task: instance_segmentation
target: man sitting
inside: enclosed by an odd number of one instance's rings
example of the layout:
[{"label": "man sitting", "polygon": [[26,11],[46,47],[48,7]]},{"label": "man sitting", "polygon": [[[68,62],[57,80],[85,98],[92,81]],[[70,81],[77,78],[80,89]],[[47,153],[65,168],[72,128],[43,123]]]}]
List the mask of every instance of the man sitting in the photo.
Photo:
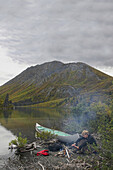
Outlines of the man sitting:
[{"label": "man sitting", "polygon": [[95,144],[97,146],[96,140],[95,140],[93,136],[91,136],[87,130],[83,130],[82,135],[82,137],[81,137],[76,141],[77,142],[71,145],[77,149],[75,150],[79,150],[83,152],[88,149],[87,147],[87,143],[91,144]]}]

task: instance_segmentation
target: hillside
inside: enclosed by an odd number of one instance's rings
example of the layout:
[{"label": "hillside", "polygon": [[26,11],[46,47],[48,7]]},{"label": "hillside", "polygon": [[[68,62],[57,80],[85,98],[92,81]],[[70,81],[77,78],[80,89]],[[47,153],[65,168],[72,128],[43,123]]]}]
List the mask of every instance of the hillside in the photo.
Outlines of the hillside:
[{"label": "hillside", "polygon": [[113,96],[113,77],[111,77],[101,72],[86,64],[82,63],[71,63],[65,64],[61,62],[55,61],[51,62],[50,62],[39,65],[33,66],[27,69],[13,79],[8,82],[2,86],[0,88],[0,99],[3,100],[8,92],[9,96],[9,97],[15,105],[30,105],[37,104],[40,106],[75,106],[78,102],[82,100],[86,100],[89,104],[93,102],[104,101],[110,100]]}]

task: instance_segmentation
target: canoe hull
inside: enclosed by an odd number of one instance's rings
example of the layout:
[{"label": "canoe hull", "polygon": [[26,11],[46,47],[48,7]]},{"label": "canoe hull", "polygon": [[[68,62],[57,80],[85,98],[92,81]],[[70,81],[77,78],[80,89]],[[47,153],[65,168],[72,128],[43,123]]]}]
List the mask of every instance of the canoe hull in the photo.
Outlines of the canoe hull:
[{"label": "canoe hull", "polygon": [[56,137],[60,142],[67,143],[72,143],[77,142],[75,141],[79,138],[79,134],[77,133],[73,135],[71,135],[67,133],[60,131],[52,129],[47,128],[40,125],[41,124],[36,123],[36,132],[37,130],[40,134],[42,131],[48,132],[52,132],[50,133],[56,135]]},{"label": "canoe hull", "polygon": [[52,132],[50,133],[56,135],[61,136],[70,136],[70,134],[57,130],[52,129],[39,125],[41,124],[36,123],[36,131],[40,132],[39,133],[43,131],[48,132]]}]

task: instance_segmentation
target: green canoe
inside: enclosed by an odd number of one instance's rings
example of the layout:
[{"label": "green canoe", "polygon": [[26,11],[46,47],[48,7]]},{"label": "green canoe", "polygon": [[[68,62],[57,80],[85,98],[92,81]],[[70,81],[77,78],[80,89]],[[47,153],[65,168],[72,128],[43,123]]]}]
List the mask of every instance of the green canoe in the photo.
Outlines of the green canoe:
[{"label": "green canoe", "polygon": [[41,132],[43,131],[48,132],[52,132],[50,133],[58,136],[56,136],[59,141],[66,143],[73,143],[74,142],[80,137],[78,133],[77,133],[73,135],[66,133],[61,131],[48,128],[40,125],[41,124],[36,123],[36,131],[40,133]]},{"label": "green canoe", "polygon": [[70,134],[57,130],[52,129],[48,128],[45,127],[40,125],[37,123],[36,124],[36,131],[40,132],[44,131],[48,132],[52,132],[50,133],[53,134],[60,136],[70,136]]}]

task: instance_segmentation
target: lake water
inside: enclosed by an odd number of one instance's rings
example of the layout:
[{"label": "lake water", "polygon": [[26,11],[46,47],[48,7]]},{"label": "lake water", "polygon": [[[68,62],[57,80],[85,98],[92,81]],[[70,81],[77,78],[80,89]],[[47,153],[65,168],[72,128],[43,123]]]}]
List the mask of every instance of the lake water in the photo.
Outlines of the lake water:
[{"label": "lake water", "polygon": [[68,114],[68,110],[61,109],[57,109],[33,108],[28,108],[20,107],[22,108],[17,108],[14,110],[8,110],[0,111],[0,156],[7,155],[9,154],[8,145],[10,141],[16,137],[19,133],[20,132],[22,133],[22,137],[27,137],[28,141],[31,142],[35,140],[35,126],[36,122],[47,127],[54,128],[54,129],[63,130],[62,124],[65,119],[67,114]]},{"label": "lake water", "polygon": [[9,143],[11,140],[16,138],[16,135],[17,137],[20,131],[23,137],[27,137],[29,143],[35,140],[35,125],[38,121],[38,123],[47,127],[56,129],[60,130],[64,130],[63,127],[63,122],[69,114],[70,110],[64,109],[59,109],[37,108],[27,108],[23,107],[19,108],[19,107],[12,110],[8,110],[0,111],[0,169],[3,169],[4,163],[7,159],[8,158],[14,154],[14,152],[10,152],[12,151],[8,149],[9,145]]},{"label": "lake water", "polygon": [[35,139],[35,125],[37,122],[42,125],[47,127],[59,130],[61,130],[68,133],[75,133],[80,131],[81,125],[84,121],[85,123],[88,118],[88,116],[87,115],[75,116],[76,115],[75,112],[73,117],[73,113],[71,109],[61,109],[55,108],[57,109],[41,108],[31,108],[19,107],[12,110],[8,110],[0,111],[0,170],[4,165],[4,161],[13,154],[9,149],[8,151],[9,143],[9,142],[17,137],[20,131],[22,135],[22,137],[27,137],[28,141],[29,142],[33,142]]}]

